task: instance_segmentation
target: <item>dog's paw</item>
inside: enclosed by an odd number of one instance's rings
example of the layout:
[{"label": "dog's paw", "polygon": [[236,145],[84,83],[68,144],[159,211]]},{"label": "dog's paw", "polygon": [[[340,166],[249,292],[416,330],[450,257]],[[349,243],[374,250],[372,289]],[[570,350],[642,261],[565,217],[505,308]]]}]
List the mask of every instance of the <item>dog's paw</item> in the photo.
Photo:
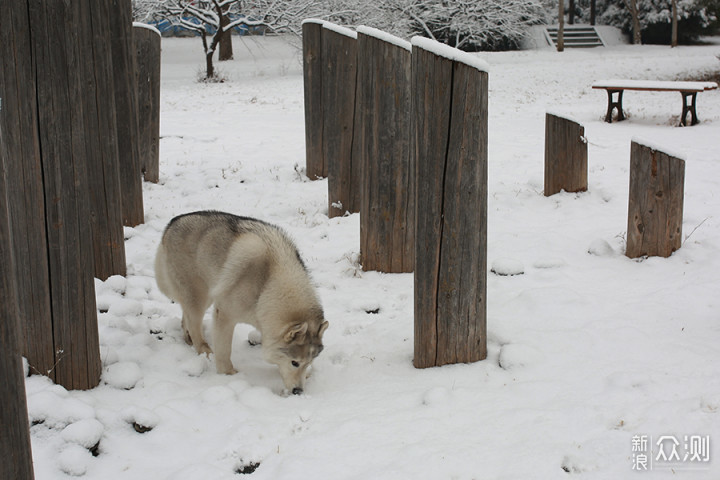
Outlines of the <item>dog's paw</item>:
[{"label": "dog's paw", "polygon": [[229,366],[225,365],[217,364],[217,371],[219,374],[232,375],[236,374],[239,372],[231,365]]},{"label": "dog's paw", "polygon": [[213,352],[209,345],[205,342],[196,347],[196,351],[197,349],[198,354],[204,354],[209,357]]}]

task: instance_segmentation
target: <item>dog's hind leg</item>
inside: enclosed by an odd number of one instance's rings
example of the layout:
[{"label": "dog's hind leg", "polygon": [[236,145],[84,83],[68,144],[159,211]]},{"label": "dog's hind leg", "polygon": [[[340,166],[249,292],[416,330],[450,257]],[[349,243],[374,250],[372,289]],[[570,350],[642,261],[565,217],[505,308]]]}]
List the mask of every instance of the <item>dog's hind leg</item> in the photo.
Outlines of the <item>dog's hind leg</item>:
[{"label": "dog's hind leg", "polygon": [[202,332],[202,322],[206,306],[200,307],[192,304],[188,305],[182,305],[183,315],[182,323],[185,341],[189,344],[192,344],[198,353],[208,355],[213,352],[206,341]]},{"label": "dog's hind leg", "polygon": [[237,373],[232,364],[231,357],[232,343],[234,330],[236,323],[232,318],[219,307],[214,307],[213,338],[216,366],[218,373],[227,374],[231,375]]}]

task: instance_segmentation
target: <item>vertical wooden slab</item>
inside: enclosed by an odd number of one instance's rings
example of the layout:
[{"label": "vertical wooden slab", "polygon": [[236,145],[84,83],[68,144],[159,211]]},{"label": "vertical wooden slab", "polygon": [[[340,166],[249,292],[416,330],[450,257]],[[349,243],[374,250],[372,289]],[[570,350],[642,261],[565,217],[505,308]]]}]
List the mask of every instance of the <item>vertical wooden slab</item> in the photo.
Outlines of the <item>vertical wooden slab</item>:
[{"label": "vertical wooden slab", "polygon": [[[87,81],[86,70],[82,62],[93,62],[87,56],[87,46],[91,38],[81,14],[90,10],[90,0],[71,2],[30,0],[28,10],[31,24],[38,27],[32,31],[32,45],[35,63],[39,139],[44,186],[48,258],[55,361],[53,370],[55,381],[69,389],[88,389],[97,385],[100,377],[100,364],[93,274],[94,270],[92,225],[89,219],[92,211],[89,205],[87,151],[88,136],[84,117],[86,92],[83,88]],[[47,331],[31,341],[45,342],[51,332]],[[69,30],[66,25],[78,25]]]},{"label": "vertical wooden slab", "polygon": [[312,180],[327,177],[327,167],[322,146],[323,124],[322,92],[323,80],[322,35],[324,21],[310,19],[304,21],[302,25],[303,47],[304,106],[305,118],[306,166],[306,175]]},{"label": "vertical wooden slab", "polygon": [[568,192],[577,192],[586,191],[588,187],[588,169],[587,146],[584,135],[584,126],[573,120],[554,114],[546,113],[545,132],[545,155],[544,196],[550,196],[564,190]]},{"label": "vertical wooden slab", "polygon": [[631,145],[630,178],[627,241],[626,255],[631,258],[646,256],[655,256],[668,257],[681,246],[684,194],[685,161],[634,140]]},{"label": "vertical wooden slab", "polygon": [[411,272],[414,267],[414,237],[415,225],[414,162],[410,157],[410,89],[411,51],[409,43],[374,29],[361,26],[358,30],[358,62],[357,107],[359,127],[354,141],[359,142],[362,175],[361,192],[360,246],[363,269],[392,273]]},{"label": "vertical wooden slab", "polygon": [[15,281],[19,316],[25,320],[20,325],[21,351],[28,360],[31,371],[48,375],[55,363],[54,347],[52,336],[52,313],[50,307],[49,272],[43,184],[38,128],[35,71],[33,60],[27,1],[3,2],[4,7],[0,16],[0,128],[3,136],[0,146],[0,155],[4,155],[7,174],[7,205],[12,205],[9,218]]},{"label": "vertical wooden slab", "polygon": [[[110,18],[117,19],[116,13],[111,10],[111,3],[118,0],[98,0],[88,3],[86,9],[77,12],[80,32],[79,40],[88,46],[79,53],[90,57],[80,61],[80,80],[78,103],[83,106],[82,116],[84,124],[83,131],[85,150],[84,158],[87,168],[87,190],[89,194],[90,220],[92,231],[95,277],[104,280],[113,275],[126,275],[126,263],[123,228],[123,204],[121,192],[120,159],[118,152],[118,131],[134,119],[130,116],[117,116],[116,106],[123,103],[115,101],[118,96],[117,79],[128,74],[124,70],[128,64],[114,63],[110,34],[112,28]],[[136,135],[130,140],[122,140],[124,144],[136,142]],[[131,9],[128,1],[127,8]]]},{"label": "vertical wooden slab", "polygon": [[414,365],[419,368],[486,359],[487,181],[487,137],[488,73],[458,51],[450,52],[436,42],[413,38],[413,84],[414,152],[416,159],[417,198],[415,273],[415,348]]},{"label": "vertical wooden slab", "polygon": [[[161,70],[161,34],[154,27],[134,22],[133,33],[134,52],[136,69],[136,84],[138,108],[140,169],[146,181],[155,183],[159,182],[159,148],[160,126],[160,92]],[[142,189],[139,190],[139,197],[134,200],[140,204],[134,208],[142,211]]]},{"label": "vertical wooden slab", "polygon": [[325,23],[322,35],[322,51],[324,67],[323,88],[323,118],[334,120],[323,122],[323,140],[324,156],[327,166],[328,188],[328,214],[330,218],[360,211],[360,159],[353,156],[353,149],[356,95],[357,53],[357,36],[355,32],[333,24]]},{"label": "vertical wooden slab", "polygon": [[120,180],[123,199],[121,210],[123,226],[135,226],[144,222],[144,212],[142,200],[142,188],[139,120],[138,113],[138,101],[136,87],[136,70],[133,39],[132,14],[131,0],[110,0],[111,20],[106,33],[110,34],[114,72],[114,96],[117,118],[116,127],[117,131]]},{"label": "vertical wooden slab", "polygon": [[[30,480],[34,477],[24,379],[20,346],[20,319],[16,295],[15,272],[11,242],[7,189],[7,152],[0,147],[0,383],[2,387],[0,391],[0,424],[3,428],[0,432],[0,455],[4,459],[0,464],[0,478],[18,480]],[[0,146],[4,141],[4,131],[0,123]],[[6,8],[2,13],[9,14]],[[4,114],[0,108],[0,117]],[[0,79],[4,78],[0,72]]]}]

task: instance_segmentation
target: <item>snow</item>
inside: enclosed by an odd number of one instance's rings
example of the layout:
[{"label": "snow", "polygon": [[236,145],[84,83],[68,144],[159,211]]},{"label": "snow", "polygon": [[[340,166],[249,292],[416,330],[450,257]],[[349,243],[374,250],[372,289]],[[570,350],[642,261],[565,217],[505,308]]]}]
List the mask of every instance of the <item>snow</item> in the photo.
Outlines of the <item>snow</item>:
[{"label": "snow", "polygon": [[645,138],[639,137],[632,137],[631,142],[640,144],[655,151],[659,151],[669,156],[682,160],[687,160],[685,154],[681,152],[673,151],[672,149],[668,149],[668,146],[657,142],[657,141]]},{"label": "snow", "polygon": [[154,32],[158,35],[161,36],[161,34],[159,30],[155,27],[154,26],[139,22],[133,22],[133,27],[144,28],[150,30]]},{"label": "snow", "polygon": [[425,37],[416,36],[411,39],[411,45],[435,54],[437,56],[462,63],[483,72],[489,72],[489,63],[479,57],[441,43]]},{"label": "snow", "polygon": [[394,35],[388,33],[372,27],[364,26],[359,26],[357,29],[357,33],[363,34],[383,41],[393,45],[397,46],[406,50],[411,51],[412,47],[411,43]]},{"label": "snow", "polygon": [[[35,474],[38,480],[77,478],[122,480],[237,479],[256,466],[249,478],[278,480],[307,477],[322,479],[631,479],[633,435],[711,435],[711,462],[694,464],[700,471],[660,468],[637,478],[707,480],[720,478],[720,230],[718,186],[720,175],[720,90],[706,91],[698,105],[699,125],[677,128],[681,104],[668,101],[665,93],[643,92],[626,102],[627,121],[605,124],[606,94],[590,87],[599,78],[614,76],[695,80],[718,67],[719,43],[696,47],[626,46],[559,53],[548,50],[477,54],[493,65],[489,78],[488,267],[522,265],[523,275],[487,275],[488,359],[472,364],[418,370],[413,367],[413,276],[362,271],[359,264],[359,214],[328,219],[327,181],[309,181],[303,172],[305,159],[302,63],[298,51],[279,38],[235,38],[235,60],[218,64],[228,81],[211,85],[194,80],[204,60],[199,39],[162,38],[160,183],[144,185],[145,224],[125,229],[128,275],[96,282],[103,382],[91,391],[69,391],[36,374],[26,380]],[[261,348],[247,344],[252,328],[238,325],[232,345],[236,376],[217,375],[213,358],[198,355],[183,340],[180,308],[158,292],[152,262],[163,228],[174,215],[201,209],[219,209],[280,224],[294,237],[317,285],[330,325],[303,396],[281,396],[283,386],[277,368],[263,361]],[[685,155],[686,164],[683,246],[669,258],[628,259],[624,256],[631,139],[638,137]],[[544,121],[548,108],[582,121],[588,139],[589,191],[543,196]],[[85,447],[99,437],[95,456]]]},{"label": "snow", "polygon": [[355,39],[357,38],[357,32],[354,31],[346,27],[341,26],[330,22],[323,23],[323,28],[332,31],[341,35],[349,37]]},{"label": "snow", "polygon": [[593,83],[593,88],[612,88],[665,90],[674,91],[678,90],[691,91],[702,91],[716,89],[718,86],[716,82],[669,81],[655,80],[649,80],[611,79],[606,79],[604,80],[599,80]]}]

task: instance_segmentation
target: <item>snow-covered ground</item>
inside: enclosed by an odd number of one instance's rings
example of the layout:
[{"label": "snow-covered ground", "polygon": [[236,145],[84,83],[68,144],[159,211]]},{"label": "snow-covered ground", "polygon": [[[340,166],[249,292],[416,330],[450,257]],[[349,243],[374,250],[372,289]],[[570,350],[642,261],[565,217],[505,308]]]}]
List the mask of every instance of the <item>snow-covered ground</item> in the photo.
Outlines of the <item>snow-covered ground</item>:
[{"label": "snow-covered ground", "polygon": [[[218,85],[195,82],[204,60],[199,39],[162,39],[161,183],[144,185],[146,224],[125,230],[129,275],[96,282],[104,376],[100,386],[90,391],[68,391],[36,375],[26,382],[36,477],[151,480],[239,479],[255,468],[250,479],[523,479],[720,478],[720,90],[698,94],[699,126],[677,128],[682,101],[678,93],[626,92],[624,102],[628,121],[605,124],[606,93],[589,88],[598,79],[696,80],[719,68],[720,43],[698,47],[624,46],[557,53],[550,50],[479,54],[490,63],[488,268],[524,274],[503,277],[488,271],[488,359],[482,362],[422,370],[413,369],[413,275],[363,272],[359,266],[359,215],[327,219],[327,181],[309,181],[304,175],[304,130],[302,66],[298,51],[276,38],[236,40],[234,61],[218,64],[228,80]],[[154,254],[164,226],[175,214],[213,208],[281,224],[295,238],[316,282],[330,326],[304,396],[281,396],[281,377],[246,340],[250,328],[237,327],[232,359],[240,372],[233,376],[216,375],[213,361],[197,355],[182,339],[179,308],[158,292],[153,273]],[[627,219],[630,139],[639,137],[687,158],[682,248],[668,259],[630,260],[623,255]],[[548,109],[582,121],[589,144],[589,192],[543,197],[544,117]],[[653,471],[632,471],[643,453]],[[671,456],[675,439],[678,458],[672,468],[662,458]]]}]

